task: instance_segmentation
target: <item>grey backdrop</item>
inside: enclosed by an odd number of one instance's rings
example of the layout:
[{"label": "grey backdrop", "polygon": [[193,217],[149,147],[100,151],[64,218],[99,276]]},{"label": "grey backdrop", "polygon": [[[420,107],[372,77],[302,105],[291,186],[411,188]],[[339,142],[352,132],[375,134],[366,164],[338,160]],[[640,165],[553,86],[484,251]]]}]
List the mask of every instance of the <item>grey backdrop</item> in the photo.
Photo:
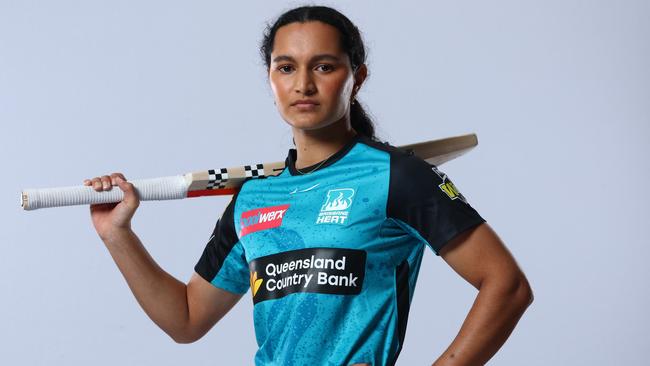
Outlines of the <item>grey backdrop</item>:
[{"label": "grey backdrop", "polygon": [[[649,341],[648,250],[648,146],[650,115],[650,3],[646,1],[502,1],[443,2],[323,2],[339,8],[359,26],[369,47],[369,77],[359,96],[375,119],[380,137],[396,145],[469,132],[479,133],[479,148],[442,168],[502,237],[530,279],[536,300],[490,365],[647,365]],[[251,365],[256,348],[250,292],[202,340],[190,345],[176,344],[144,314],[90,223],[88,207],[80,206],[24,212],[19,206],[20,188],[74,185],[89,177],[120,170],[129,178],[146,178],[266,160],[285,159],[292,133],[275,108],[257,48],[265,23],[300,2],[122,1],[1,1],[0,6],[0,141],[2,152],[0,259],[0,365],[110,365]],[[450,344],[478,292],[427,249],[415,293],[400,365],[429,365]],[[185,283],[229,197],[209,197],[165,202],[143,202],[132,223],[135,230],[158,264]]]}]

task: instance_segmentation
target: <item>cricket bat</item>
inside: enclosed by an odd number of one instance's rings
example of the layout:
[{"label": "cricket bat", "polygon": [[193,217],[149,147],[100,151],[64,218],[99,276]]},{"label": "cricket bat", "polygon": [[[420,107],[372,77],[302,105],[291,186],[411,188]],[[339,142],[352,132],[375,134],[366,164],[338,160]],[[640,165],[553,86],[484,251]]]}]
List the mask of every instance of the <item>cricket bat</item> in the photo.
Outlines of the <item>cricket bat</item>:
[{"label": "cricket bat", "polygon": [[[218,195],[230,195],[236,193],[241,187],[245,180],[279,175],[285,167],[285,162],[281,161],[192,172],[180,175],[146,179],[129,180],[134,186],[141,201],[180,199],[194,197]],[[120,189],[115,187],[108,191],[96,191],[90,186],[81,185],[75,186],[33,189],[23,189],[21,193],[21,205],[24,210],[33,210],[41,208],[120,202],[123,198],[123,193]],[[428,162],[437,166],[462,155],[476,146],[478,142],[476,133],[399,146],[404,151],[411,151],[417,156]]]}]

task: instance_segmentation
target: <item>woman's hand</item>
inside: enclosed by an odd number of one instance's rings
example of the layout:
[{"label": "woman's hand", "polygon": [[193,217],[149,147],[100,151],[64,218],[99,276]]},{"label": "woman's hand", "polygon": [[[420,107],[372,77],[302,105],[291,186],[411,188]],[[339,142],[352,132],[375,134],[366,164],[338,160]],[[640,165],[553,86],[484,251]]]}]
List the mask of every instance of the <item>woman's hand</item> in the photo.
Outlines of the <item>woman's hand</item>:
[{"label": "woman's hand", "polygon": [[121,231],[130,230],[131,226],[131,220],[139,205],[140,201],[136,191],[132,183],[128,182],[122,173],[114,173],[109,176],[107,175],[84,180],[84,185],[89,186],[99,192],[103,190],[109,190],[116,185],[124,192],[124,196],[123,200],[117,203],[91,204],[90,207],[91,216],[93,224],[98,234],[103,241],[108,238],[113,234]]}]

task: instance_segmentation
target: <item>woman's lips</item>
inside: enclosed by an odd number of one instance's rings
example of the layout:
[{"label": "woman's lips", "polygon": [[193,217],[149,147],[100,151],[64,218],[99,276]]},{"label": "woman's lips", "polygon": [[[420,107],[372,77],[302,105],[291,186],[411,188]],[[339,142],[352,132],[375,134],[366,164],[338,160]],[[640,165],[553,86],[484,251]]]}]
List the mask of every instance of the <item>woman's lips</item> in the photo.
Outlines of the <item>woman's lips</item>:
[{"label": "woman's lips", "polygon": [[298,104],[294,104],[293,106],[302,111],[307,111],[317,109],[315,108],[319,106],[318,104],[310,103],[296,103]]}]

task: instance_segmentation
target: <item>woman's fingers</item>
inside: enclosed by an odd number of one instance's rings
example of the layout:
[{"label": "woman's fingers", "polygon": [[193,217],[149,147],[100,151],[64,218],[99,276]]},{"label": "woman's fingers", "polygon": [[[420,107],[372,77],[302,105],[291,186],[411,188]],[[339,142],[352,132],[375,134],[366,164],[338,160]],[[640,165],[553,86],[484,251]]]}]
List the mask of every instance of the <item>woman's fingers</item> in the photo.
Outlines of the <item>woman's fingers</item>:
[{"label": "woman's fingers", "polygon": [[136,210],[139,205],[139,198],[135,189],[132,183],[127,181],[122,173],[116,172],[109,175],[103,175],[89,179],[84,179],[84,185],[91,186],[96,191],[101,192],[110,190],[114,186],[119,186],[123,194],[123,198],[120,202],[100,204],[91,204],[90,208],[96,228],[101,237],[105,237],[105,233],[115,228],[121,228],[130,227],[130,221]]},{"label": "woman's fingers", "polygon": [[103,190],[110,190],[110,189],[112,186],[111,181],[111,177],[107,175],[103,175],[101,178],[101,181]]},{"label": "woman's fingers", "polygon": [[97,191],[101,191],[102,189],[101,179],[100,177],[96,177],[92,179],[93,185],[92,183],[93,188]]},{"label": "woman's fingers", "polygon": [[110,190],[112,186],[118,185],[118,181],[115,179],[119,177],[126,182],[126,179],[122,173],[116,172],[109,175],[104,175],[90,179],[84,179],[83,184],[86,186],[90,186],[97,191]]}]

